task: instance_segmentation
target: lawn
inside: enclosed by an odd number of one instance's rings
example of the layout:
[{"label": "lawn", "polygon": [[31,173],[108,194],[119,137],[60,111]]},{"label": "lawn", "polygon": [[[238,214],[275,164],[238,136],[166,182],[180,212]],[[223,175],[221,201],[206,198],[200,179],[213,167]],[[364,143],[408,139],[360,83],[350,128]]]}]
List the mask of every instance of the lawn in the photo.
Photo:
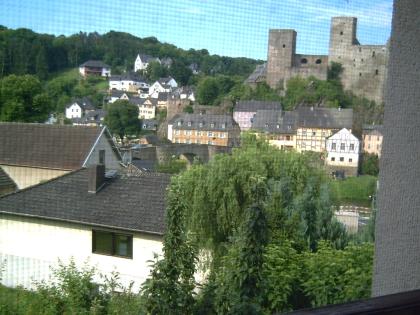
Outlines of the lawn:
[{"label": "lawn", "polygon": [[334,201],[338,204],[355,204],[363,206],[371,206],[371,196],[375,194],[377,177],[373,176],[365,175],[364,176],[354,177],[350,177],[343,180],[331,180],[330,187],[334,197]]}]

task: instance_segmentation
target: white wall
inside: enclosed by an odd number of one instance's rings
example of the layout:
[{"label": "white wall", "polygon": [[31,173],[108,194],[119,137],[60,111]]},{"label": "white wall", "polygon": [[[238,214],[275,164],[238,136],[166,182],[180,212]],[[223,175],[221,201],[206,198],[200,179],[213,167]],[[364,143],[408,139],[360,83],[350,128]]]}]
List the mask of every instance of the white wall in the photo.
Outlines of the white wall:
[{"label": "white wall", "polygon": [[32,218],[27,218],[0,214],[0,262],[6,261],[2,277],[2,284],[13,287],[21,285],[27,288],[33,287],[33,280],[47,280],[51,274],[50,266],[57,266],[58,258],[67,263],[72,256],[79,266],[88,260],[90,266],[96,266],[99,271],[108,275],[114,270],[120,272],[122,284],[128,285],[131,281],[135,281],[135,290],[148,276],[150,270],[148,260],[153,260],[154,253],[161,254],[162,250],[161,237],[137,233],[124,233],[133,235],[133,258],[129,259],[92,253],[92,228],[82,225]]},{"label": "white wall", "polygon": [[46,181],[63,175],[69,172],[64,170],[57,170],[41,168],[27,167],[18,166],[0,165],[0,166],[17,185],[19,189],[21,189],[41,183],[42,181]]},{"label": "white wall", "polygon": [[[360,148],[360,141],[348,130],[344,128],[338,132],[327,139],[326,142],[327,157],[326,164],[332,166],[354,167],[358,167],[359,154]],[[333,145],[335,144],[335,150]],[[343,144],[344,148],[341,148]]]},{"label": "white wall", "polygon": [[106,169],[113,169],[117,170],[121,168],[120,162],[119,158],[113,150],[108,140],[105,135],[106,130],[101,136],[84,166],[87,167],[99,163],[99,150],[105,150],[105,165]]},{"label": "white wall", "polygon": [[66,108],[65,116],[69,119],[74,118],[81,118],[82,116],[82,110],[80,106],[76,103],[73,103],[70,107]]}]

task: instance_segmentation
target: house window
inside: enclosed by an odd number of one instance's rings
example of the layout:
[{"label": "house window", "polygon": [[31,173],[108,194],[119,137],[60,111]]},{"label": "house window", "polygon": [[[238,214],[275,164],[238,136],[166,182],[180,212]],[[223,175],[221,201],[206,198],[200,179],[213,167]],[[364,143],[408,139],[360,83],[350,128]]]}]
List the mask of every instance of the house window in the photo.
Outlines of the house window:
[{"label": "house window", "polygon": [[331,161],[335,161],[335,157],[331,157]]},{"label": "house window", "polygon": [[221,126],[221,128],[225,129],[226,128],[226,124],[224,123],[222,123]]},{"label": "house window", "polygon": [[344,157],[340,157],[340,162],[344,162]]},{"label": "house window", "polygon": [[201,121],[199,124],[199,127],[203,127],[203,123]]},{"label": "house window", "polygon": [[350,144],[350,149],[349,147],[350,151],[354,151],[354,144]]},{"label": "house window", "polygon": [[312,136],[315,136],[316,134],[316,132],[312,132]]},{"label": "house window", "polygon": [[122,234],[111,232],[106,231],[92,230],[92,252],[98,254],[108,255],[128,258],[132,258],[133,252],[132,239],[132,235]]},{"label": "house window", "polygon": [[332,150],[336,150],[336,143],[332,143]]},{"label": "house window", "polygon": [[104,165],[105,163],[105,150],[99,150],[99,164],[100,164]]},{"label": "house window", "polygon": [[181,126],[182,124],[182,122],[180,120],[178,123],[178,126]]},{"label": "house window", "polygon": [[213,133],[212,132],[208,132],[208,137],[212,137],[213,135]]},{"label": "house window", "polygon": [[352,158],[349,158],[349,162],[351,163],[352,162]]},{"label": "house window", "polygon": [[192,122],[190,120],[188,123],[188,126],[191,126]]},{"label": "house window", "polygon": [[344,151],[345,149],[345,143],[341,143],[340,148],[341,151]]},{"label": "house window", "polygon": [[225,133],[220,132],[222,133],[220,133],[220,138],[225,138]]},{"label": "house window", "polygon": [[210,126],[212,128],[214,128],[214,123],[211,123]]}]

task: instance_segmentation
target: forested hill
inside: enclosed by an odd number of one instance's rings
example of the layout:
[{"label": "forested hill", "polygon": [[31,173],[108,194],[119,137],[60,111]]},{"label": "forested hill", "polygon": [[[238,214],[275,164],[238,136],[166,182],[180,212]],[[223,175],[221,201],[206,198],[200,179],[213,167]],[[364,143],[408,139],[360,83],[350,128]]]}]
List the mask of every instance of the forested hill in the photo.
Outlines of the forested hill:
[{"label": "forested hill", "polygon": [[80,33],[69,36],[62,35],[58,36],[36,33],[28,29],[9,29],[0,25],[0,78],[12,74],[35,74],[41,79],[46,79],[50,73],[74,67],[90,59],[101,60],[110,65],[115,73],[133,69],[134,61],[138,53],[148,54],[157,57],[171,57],[176,63],[186,66],[195,63],[203,74],[221,74],[247,76],[254,70],[256,64],[262,62],[253,59],[224,57],[216,55],[210,55],[206,49],[198,50],[191,49],[187,50],[181,49],[171,44],[159,42],[155,37],[139,38],[127,33],[111,31],[102,35],[95,33]]}]

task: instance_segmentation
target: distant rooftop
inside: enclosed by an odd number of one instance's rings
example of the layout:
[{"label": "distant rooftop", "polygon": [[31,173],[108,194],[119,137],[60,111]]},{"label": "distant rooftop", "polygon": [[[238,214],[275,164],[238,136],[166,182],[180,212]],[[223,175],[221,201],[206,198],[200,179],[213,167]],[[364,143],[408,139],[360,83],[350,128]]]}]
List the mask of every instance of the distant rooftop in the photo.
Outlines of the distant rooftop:
[{"label": "distant rooftop", "polygon": [[102,68],[110,68],[110,66],[106,64],[101,61],[97,60],[89,60],[78,66],[81,67],[85,67]]},{"label": "distant rooftop", "polygon": [[281,110],[281,102],[267,101],[245,100],[247,101],[240,101],[235,105],[234,110],[236,112],[255,112],[258,110]]}]

